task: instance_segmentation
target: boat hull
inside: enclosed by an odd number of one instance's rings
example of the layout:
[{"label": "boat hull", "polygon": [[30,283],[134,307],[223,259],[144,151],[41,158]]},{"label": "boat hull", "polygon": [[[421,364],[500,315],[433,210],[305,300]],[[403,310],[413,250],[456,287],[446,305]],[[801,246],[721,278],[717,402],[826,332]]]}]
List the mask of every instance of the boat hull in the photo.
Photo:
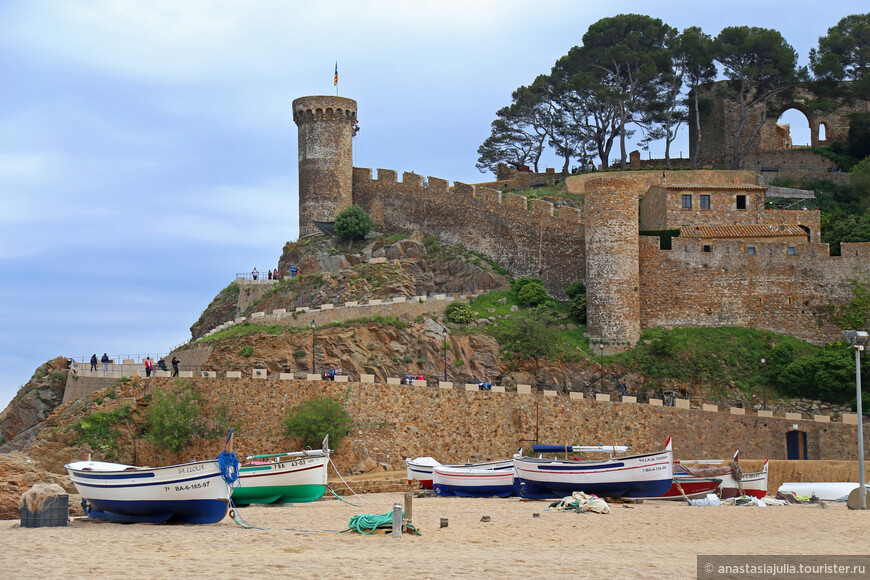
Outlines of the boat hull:
[{"label": "boat hull", "polygon": [[660,496],[646,498],[650,499],[682,500],[686,498],[691,499],[697,499],[706,497],[706,495],[716,492],[720,485],[722,480],[718,478],[706,478],[682,477],[675,475],[674,480],[669,490],[664,494]]},{"label": "boat hull", "polygon": [[327,483],[327,475],[328,457],[311,457],[270,462],[263,464],[241,466],[239,472],[240,486],[233,490],[232,498],[234,503],[241,506],[254,504],[289,503],[301,503],[317,501],[324,495]]},{"label": "boat hull", "polygon": [[413,485],[414,479],[423,487],[427,489],[433,489],[433,467],[441,464],[429,457],[424,458],[418,458],[414,460],[406,459],[408,485]]},{"label": "boat hull", "polygon": [[617,458],[604,461],[572,461],[526,458],[518,458],[514,460],[519,493],[522,497],[536,499],[567,497],[576,491],[607,497],[619,496],[644,498],[660,496],[668,492],[673,482],[672,452],[668,449],[657,453]]},{"label": "boat hull", "polygon": [[438,495],[447,496],[470,497],[508,497],[515,494],[515,482],[513,460],[505,460],[486,464],[475,464],[464,466],[434,466],[433,471],[433,489]]},{"label": "boat hull", "polygon": [[230,492],[215,461],[204,461],[158,468],[146,468],[99,462],[77,462],[68,464],[66,468],[73,483],[87,505],[86,512],[89,517],[125,523],[153,523],[176,522],[206,524],[219,522],[228,512]]},{"label": "boat hull", "polygon": [[720,498],[725,499],[740,496],[740,488],[741,486],[745,495],[755,497],[761,499],[767,495],[768,485],[768,462],[765,461],[763,471],[759,472],[742,474],[740,484],[730,475],[721,476],[722,482],[720,489]]}]

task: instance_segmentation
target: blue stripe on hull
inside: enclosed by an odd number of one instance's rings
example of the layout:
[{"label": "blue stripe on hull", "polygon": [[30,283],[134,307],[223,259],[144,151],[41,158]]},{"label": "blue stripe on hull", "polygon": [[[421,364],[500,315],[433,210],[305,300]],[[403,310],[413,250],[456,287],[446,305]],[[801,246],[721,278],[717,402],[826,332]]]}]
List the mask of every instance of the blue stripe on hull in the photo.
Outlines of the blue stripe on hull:
[{"label": "blue stripe on hull", "polygon": [[669,490],[673,480],[667,479],[637,482],[589,483],[553,482],[538,482],[520,477],[517,484],[519,493],[524,498],[538,499],[559,498],[570,496],[573,492],[580,491],[602,497],[614,497],[621,496],[642,498],[643,497],[656,497],[664,494]]},{"label": "blue stripe on hull", "polygon": [[224,499],[172,501],[132,501],[100,500],[86,499],[92,509],[88,512],[89,517],[124,523],[152,523],[175,522],[205,524],[215,523],[223,519],[228,510],[228,501]]},{"label": "blue stripe on hull", "polygon": [[436,494],[444,496],[473,497],[508,497],[514,494],[515,490],[514,485],[466,486],[455,486],[438,483],[433,486]]}]

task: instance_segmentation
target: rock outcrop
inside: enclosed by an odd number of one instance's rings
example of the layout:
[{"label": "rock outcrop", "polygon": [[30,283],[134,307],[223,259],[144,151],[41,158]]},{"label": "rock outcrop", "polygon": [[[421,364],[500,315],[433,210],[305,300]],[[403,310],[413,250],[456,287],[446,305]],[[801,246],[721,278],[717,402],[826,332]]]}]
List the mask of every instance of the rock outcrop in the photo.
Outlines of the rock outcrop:
[{"label": "rock outcrop", "polygon": [[66,382],[69,371],[69,361],[63,357],[58,357],[41,365],[27,383],[21,387],[12,402],[0,414],[0,452],[21,449],[26,441],[32,440],[38,432],[43,422],[62,401]]}]

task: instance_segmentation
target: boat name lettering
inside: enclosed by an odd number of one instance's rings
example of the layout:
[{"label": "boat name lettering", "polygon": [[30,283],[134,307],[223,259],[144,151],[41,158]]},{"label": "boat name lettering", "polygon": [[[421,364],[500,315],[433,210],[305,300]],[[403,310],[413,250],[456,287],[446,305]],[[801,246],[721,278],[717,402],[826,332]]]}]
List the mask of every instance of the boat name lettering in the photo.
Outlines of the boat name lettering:
[{"label": "boat name lettering", "polygon": [[192,473],[204,470],[206,466],[203,464],[199,464],[195,465],[191,465],[182,467],[178,469],[178,474],[183,474]]},{"label": "boat name lettering", "polygon": [[641,463],[648,463],[655,462],[663,460],[663,456],[659,455],[657,456],[638,458],[638,462]]},{"label": "boat name lettering", "polygon": [[185,491],[205,488],[209,486],[210,482],[206,481],[204,482],[196,483],[192,484],[178,485],[175,486],[175,491]]}]

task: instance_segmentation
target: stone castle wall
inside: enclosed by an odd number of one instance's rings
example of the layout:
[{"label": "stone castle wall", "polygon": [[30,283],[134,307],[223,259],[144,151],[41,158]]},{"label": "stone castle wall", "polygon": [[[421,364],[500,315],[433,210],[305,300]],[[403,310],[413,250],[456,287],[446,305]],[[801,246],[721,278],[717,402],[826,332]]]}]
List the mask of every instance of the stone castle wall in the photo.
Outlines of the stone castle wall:
[{"label": "stone castle wall", "polygon": [[[293,442],[284,435],[283,419],[289,409],[312,397],[326,395],[342,401],[355,426],[346,440],[339,445],[333,459],[341,473],[364,469],[364,465],[372,460],[394,469],[402,469],[406,457],[431,456],[444,463],[487,460],[509,457],[519,448],[537,442],[555,444],[627,444],[637,453],[661,450],[669,436],[673,436],[675,457],[685,459],[730,457],[737,448],[748,459],[782,459],[786,458],[785,435],[796,423],[807,435],[808,459],[852,460],[856,458],[855,425],[683,409],[636,404],[509,393],[473,392],[387,384],[211,378],[189,379],[204,396],[202,400],[207,415],[223,404],[234,422],[238,421],[234,442],[237,456],[292,450]],[[216,456],[223,441],[195,441],[178,460]],[[158,454],[143,442],[137,448],[139,464],[159,464],[165,453]],[[148,388],[174,388],[174,379],[151,378]]]},{"label": "stone castle wall", "polygon": [[377,179],[372,179],[372,169],[354,168],[353,201],[367,211],[379,229],[408,232],[421,231],[449,244],[460,244],[470,250],[484,254],[515,276],[532,276],[541,278],[547,290],[557,296],[564,296],[564,289],[572,283],[585,277],[584,235],[581,210],[567,207],[554,208],[552,203],[542,200],[528,200],[525,196],[503,193],[497,190],[457,183],[450,189],[446,180],[430,177],[425,182],[421,175],[405,172],[400,183],[394,170],[378,169]]},{"label": "stone castle wall", "polygon": [[830,257],[827,244],[811,243],[797,246],[795,255],[787,255],[787,243],[755,241],[756,254],[746,254],[744,241],[718,240],[713,243],[711,252],[705,254],[697,240],[674,237],[672,250],[659,250],[658,238],[640,237],[641,326],[668,328],[690,326],[708,327],[731,326],[765,329],[817,343],[842,339],[840,330],[828,316],[828,304],[848,302],[851,298],[850,280],[867,274],[870,257],[870,243],[843,244],[841,257]]}]

